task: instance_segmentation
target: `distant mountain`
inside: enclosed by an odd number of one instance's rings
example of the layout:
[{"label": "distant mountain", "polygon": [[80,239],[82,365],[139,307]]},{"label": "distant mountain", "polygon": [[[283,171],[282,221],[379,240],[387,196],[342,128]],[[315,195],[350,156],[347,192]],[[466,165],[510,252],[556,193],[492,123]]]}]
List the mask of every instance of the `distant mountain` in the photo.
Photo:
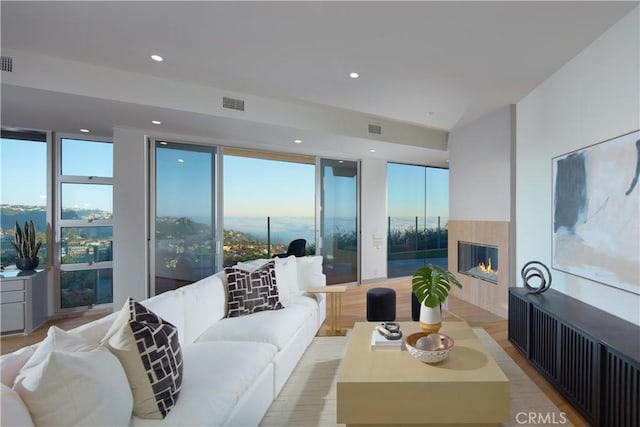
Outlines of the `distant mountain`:
[{"label": "distant mountain", "polygon": [[[22,227],[26,221],[33,220],[36,230],[40,232],[45,232],[46,228],[46,206],[12,205],[4,204],[0,206],[0,225],[4,232],[14,228],[16,220]],[[62,218],[67,220],[83,218],[92,218],[96,220],[105,219],[110,219],[112,216],[111,212],[94,209],[64,209],[62,213]]]},{"label": "distant mountain", "polygon": [[4,232],[14,228],[16,221],[23,227],[24,223],[33,220],[35,226],[37,231],[42,232],[46,230],[46,206],[5,205],[0,205],[0,225]]}]

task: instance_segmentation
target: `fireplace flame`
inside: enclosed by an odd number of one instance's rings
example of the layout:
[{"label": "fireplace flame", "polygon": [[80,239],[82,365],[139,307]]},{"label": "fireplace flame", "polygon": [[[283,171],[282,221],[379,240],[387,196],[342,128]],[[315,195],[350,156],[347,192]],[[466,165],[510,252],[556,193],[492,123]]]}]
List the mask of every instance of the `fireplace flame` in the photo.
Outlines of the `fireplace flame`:
[{"label": "fireplace flame", "polygon": [[488,263],[486,266],[483,261],[478,264],[478,269],[482,272],[486,274],[490,274],[497,275],[498,271],[493,269],[492,266],[491,262],[491,258],[488,258]]}]

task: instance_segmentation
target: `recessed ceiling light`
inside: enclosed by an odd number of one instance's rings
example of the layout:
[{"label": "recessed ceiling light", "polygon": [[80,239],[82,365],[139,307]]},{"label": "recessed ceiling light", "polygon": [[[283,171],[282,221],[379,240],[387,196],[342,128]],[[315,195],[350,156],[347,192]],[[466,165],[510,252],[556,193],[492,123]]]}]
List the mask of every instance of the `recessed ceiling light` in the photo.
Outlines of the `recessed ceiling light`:
[{"label": "recessed ceiling light", "polygon": [[377,151],[374,149],[370,149],[369,151],[370,153],[374,153]]},{"label": "recessed ceiling light", "polygon": [[180,163],[184,163],[184,160],[182,159],[178,159],[176,160]]},{"label": "recessed ceiling light", "polygon": [[165,141],[161,141],[160,144],[163,145],[167,145],[167,142]]},{"label": "recessed ceiling light", "polygon": [[152,124],[159,125],[163,122],[160,121],[158,120],[152,120]]},{"label": "recessed ceiling light", "polygon": [[448,159],[446,159],[445,162],[448,163],[451,161]]},{"label": "recessed ceiling light", "polygon": [[79,130],[81,131],[80,132],[84,133],[88,133],[91,131],[88,129],[83,128]]},{"label": "recessed ceiling light", "polygon": [[302,140],[300,139],[294,139],[293,143],[294,142],[296,144],[301,144],[302,142]]},{"label": "recessed ceiling light", "polygon": [[161,56],[156,54],[152,54],[154,55],[151,55],[151,59],[158,62],[161,62],[165,59]]},{"label": "recessed ceiling light", "polygon": [[355,72],[352,72],[348,75],[353,79],[357,79],[359,77],[359,73]]}]

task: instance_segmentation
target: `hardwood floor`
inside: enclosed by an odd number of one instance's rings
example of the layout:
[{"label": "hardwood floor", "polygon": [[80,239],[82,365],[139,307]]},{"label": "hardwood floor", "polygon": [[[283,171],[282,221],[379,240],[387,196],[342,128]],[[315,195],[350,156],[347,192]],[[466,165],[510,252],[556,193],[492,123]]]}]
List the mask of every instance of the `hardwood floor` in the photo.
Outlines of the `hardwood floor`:
[{"label": "hardwood floor", "polygon": [[[575,426],[581,427],[589,425],[585,419],[550,385],[508,341],[506,320],[485,310],[454,297],[450,295],[448,303],[448,308],[444,314],[444,320],[466,320],[470,325],[484,328],[492,337],[562,412],[566,413],[568,420]],[[352,284],[342,298],[342,315],[341,326],[351,328],[356,321],[366,321],[366,291],[373,287],[381,286],[396,289],[397,307],[397,321],[411,321],[411,292],[410,279],[406,279],[390,280],[383,283],[357,286]],[[0,353],[5,354],[40,341],[45,337],[49,326],[53,324],[63,329],[67,330],[96,319],[104,315],[91,315],[57,320],[49,322],[28,336],[16,336],[4,337],[0,339]],[[329,329],[326,321],[322,328]]]}]

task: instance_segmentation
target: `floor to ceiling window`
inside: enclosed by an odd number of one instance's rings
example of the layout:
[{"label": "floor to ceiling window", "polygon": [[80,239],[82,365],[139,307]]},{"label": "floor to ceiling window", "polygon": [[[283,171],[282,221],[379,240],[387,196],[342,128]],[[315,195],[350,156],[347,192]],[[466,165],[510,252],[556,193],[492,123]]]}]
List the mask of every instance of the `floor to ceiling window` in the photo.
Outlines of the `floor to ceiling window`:
[{"label": "floor to ceiling window", "polygon": [[223,182],[224,266],[230,266],[240,261],[263,258],[269,258],[287,251],[288,244],[295,239],[306,239],[306,254],[315,254],[315,161],[314,157],[261,152],[228,148],[223,148]]},{"label": "floor to ceiling window", "polygon": [[320,202],[320,217],[321,253],[324,259],[323,265],[326,276],[327,284],[345,283],[358,281],[358,241],[358,219],[359,199],[358,163],[354,161],[320,159],[321,179]]},{"label": "floor to ceiling window", "polygon": [[58,153],[57,192],[58,196],[56,230],[59,254],[55,263],[61,273],[57,277],[59,293],[59,308],[63,310],[111,303],[113,298],[112,290],[113,230],[113,147],[111,141],[59,136],[57,140]]},{"label": "floor to ceiling window", "polygon": [[217,147],[157,140],[152,143],[154,152],[152,177],[154,188],[152,192],[151,215],[152,263],[153,279],[151,286],[153,295],[162,293],[196,281],[212,274],[219,270],[216,264],[216,173]]},{"label": "floor to ceiling window", "polygon": [[48,244],[46,232],[49,215],[48,198],[49,180],[48,141],[50,133],[38,131],[13,131],[2,129],[0,143],[0,261],[1,265],[7,267],[15,264],[16,252],[11,243],[13,239],[14,227],[17,221],[22,228],[26,222],[33,221],[39,238],[42,244],[39,254],[41,267],[47,264]]},{"label": "floor to ceiling window", "polygon": [[393,163],[389,163],[387,168],[388,220],[388,277],[412,276],[416,269],[430,263],[437,264],[447,268],[448,258],[448,245],[449,193],[449,173],[448,169]]}]

